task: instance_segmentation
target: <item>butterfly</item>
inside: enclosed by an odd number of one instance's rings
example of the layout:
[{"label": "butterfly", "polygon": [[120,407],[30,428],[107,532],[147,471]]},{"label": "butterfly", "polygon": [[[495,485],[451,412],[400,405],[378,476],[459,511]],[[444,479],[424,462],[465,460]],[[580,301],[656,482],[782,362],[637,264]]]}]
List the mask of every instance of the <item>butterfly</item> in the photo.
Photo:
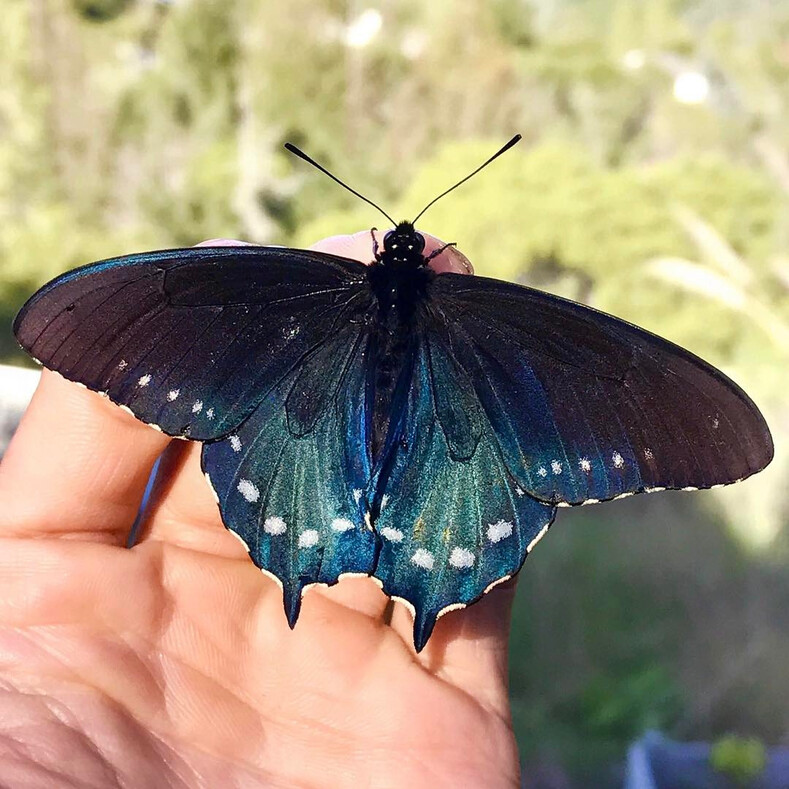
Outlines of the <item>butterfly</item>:
[{"label": "butterfly", "polygon": [[[128,255],[99,262],[65,273],[36,292],[17,315],[13,328],[20,345],[45,366],[104,395],[142,421],[171,436],[202,442],[201,467],[215,494],[224,524],[244,543],[253,562],[282,586],[285,612],[291,627],[297,622],[305,588],[351,575],[373,576],[386,594],[407,604],[414,617],[414,646],[421,651],[442,613],[467,606],[519,571],[526,557],[551,524],[558,507],[595,503],[653,490],[710,488],[738,481],[766,467],[773,455],[772,439],[764,419],[749,397],[721,372],[682,348],[614,317],[548,293],[494,279],[434,271],[414,222],[393,222],[380,247],[373,241],[371,265],[321,252],[279,247],[199,247]],[[516,137],[454,189],[518,141]],[[289,149],[345,185],[292,145]]]}]

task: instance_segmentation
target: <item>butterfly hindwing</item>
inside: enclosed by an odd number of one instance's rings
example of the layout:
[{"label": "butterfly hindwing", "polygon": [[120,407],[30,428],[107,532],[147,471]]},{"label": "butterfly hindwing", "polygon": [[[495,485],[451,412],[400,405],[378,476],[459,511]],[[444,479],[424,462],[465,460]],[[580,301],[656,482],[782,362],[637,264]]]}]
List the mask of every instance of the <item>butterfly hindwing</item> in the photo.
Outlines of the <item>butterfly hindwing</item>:
[{"label": "butterfly hindwing", "polygon": [[227,434],[252,411],[270,388],[338,325],[343,325],[364,298],[364,266],[352,260],[301,250],[239,246],[210,248],[202,247],[127,256],[93,264],[62,275],[33,296],[18,314],[13,328],[21,345],[49,368],[96,391],[102,392],[146,423],[155,424],[168,434],[206,441]]},{"label": "butterfly hindwing", "polygon": [[772,442],[764,419],[746,394],[719,371],[683,349],[623,321],[558,297],[496,280],[447,274],[435,278],[430,296],[442,314],[456,358],[468,374],[501,444],[508,468],[523,488],[545,502],[576,504],[658,489],[706,488],[737,481],[765,467],[772,457]]},{"label": "butterfly hindwing", "polygon": [[414,643],[419,651],[431,634],[437,617],[444,611],[474,602],[490,587],[519,571],[529,548],[549,527],[556,509],[529,496],[508,472],[493,433],[468,379],[439,337],[432,335],[423,337],[414,353],[411,384],[398,429],[398,448],[386,473],[377,482],[383,492],[375,528],[382,541],[375,574],[382,582],[385,593],[408,601],[415,614]]},{"label": "butterfly hindwing", "polygon": [[368,340],[366,332],[356,326],[346,326],[303,362],[300,367],[274,388],[230,437],[204,445],[201,464],[217,496],[224,523],[244,541],[255,564],[277,578],[283,586],[286,613],[292,626],[297,621],[303,588],[312,583],[334,584],[343,573],[372,573],[377,539],[365,519],[366,508],[362,493],[369,483],[370,467],[367,439],[365,352]]}]

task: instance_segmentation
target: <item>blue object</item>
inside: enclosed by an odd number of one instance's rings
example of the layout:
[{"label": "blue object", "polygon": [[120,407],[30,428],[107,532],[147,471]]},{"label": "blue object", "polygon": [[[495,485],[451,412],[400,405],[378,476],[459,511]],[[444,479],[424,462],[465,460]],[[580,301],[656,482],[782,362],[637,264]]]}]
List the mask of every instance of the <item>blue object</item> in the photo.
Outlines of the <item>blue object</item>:
[{"label": "blue object", "polygon": [[145,518],[147,514],[153,491],[160,469],[162,457],[160,455],[153,464],[143,495],[137,514],[127,537],[126,545],[127,549],[133,547],[138,541]]},{"label": "blue object", "polygon": [[711,744],[702,742],[681,743],[669,739],[658,732],[649,731],[629,748],[623,789],[739,789],[743,786],[753,789],[789,789],[789,748],[779,747],[767,749],[764,770],[746,784],[738,783],[713,769],[711,765]]}]

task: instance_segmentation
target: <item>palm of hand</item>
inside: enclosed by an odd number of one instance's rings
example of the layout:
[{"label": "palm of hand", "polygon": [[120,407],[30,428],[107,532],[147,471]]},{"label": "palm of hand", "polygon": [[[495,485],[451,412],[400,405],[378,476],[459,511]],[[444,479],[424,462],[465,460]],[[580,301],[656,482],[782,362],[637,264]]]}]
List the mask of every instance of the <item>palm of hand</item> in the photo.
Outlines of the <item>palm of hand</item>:
[{"label": "palm of hand", "polygon": [[517,754],[510,724],[506,684],[507,625],[512,588],[499,588],[473,608],[443,617],[423,654],[416,655],[411,644],[411,618],[400,605],[393,607],[370,579],[346,579],[333,588],[308,591],[297,627],[291,633],[284,618],[280,589],[253,566],[242,547],[221,527],[218,512],[198,469],[199,446],[176,443],[164,456],[166,487],[159,491],[142,540],[133,550],[122,548],[152,463],[169,440],[87,391],[47,372],[0,471],[0,636],[5,714],[0,715],[0,773],[12,786],[315,786],[517,786]]}]

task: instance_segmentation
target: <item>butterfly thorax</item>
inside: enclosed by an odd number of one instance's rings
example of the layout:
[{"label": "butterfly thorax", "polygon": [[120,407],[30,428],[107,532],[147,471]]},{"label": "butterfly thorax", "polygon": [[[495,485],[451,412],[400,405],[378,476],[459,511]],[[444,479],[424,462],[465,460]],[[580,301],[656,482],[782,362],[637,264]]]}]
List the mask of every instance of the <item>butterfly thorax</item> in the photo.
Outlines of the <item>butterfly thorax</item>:
[{"label": "butterfly thorax", "polygon": [[385,236],[382,249],[366,273],[377,304],[373,337],[375,364],[373,423],[373,456],[376,457],[384,442],[389,423],[398,382],[406,375],[414,340],[416,325],[415,317],[419,306],[428,298],[428,286],[435,274],[426,264],[424,253],[425,239],[409,222],[402,222]]}]

